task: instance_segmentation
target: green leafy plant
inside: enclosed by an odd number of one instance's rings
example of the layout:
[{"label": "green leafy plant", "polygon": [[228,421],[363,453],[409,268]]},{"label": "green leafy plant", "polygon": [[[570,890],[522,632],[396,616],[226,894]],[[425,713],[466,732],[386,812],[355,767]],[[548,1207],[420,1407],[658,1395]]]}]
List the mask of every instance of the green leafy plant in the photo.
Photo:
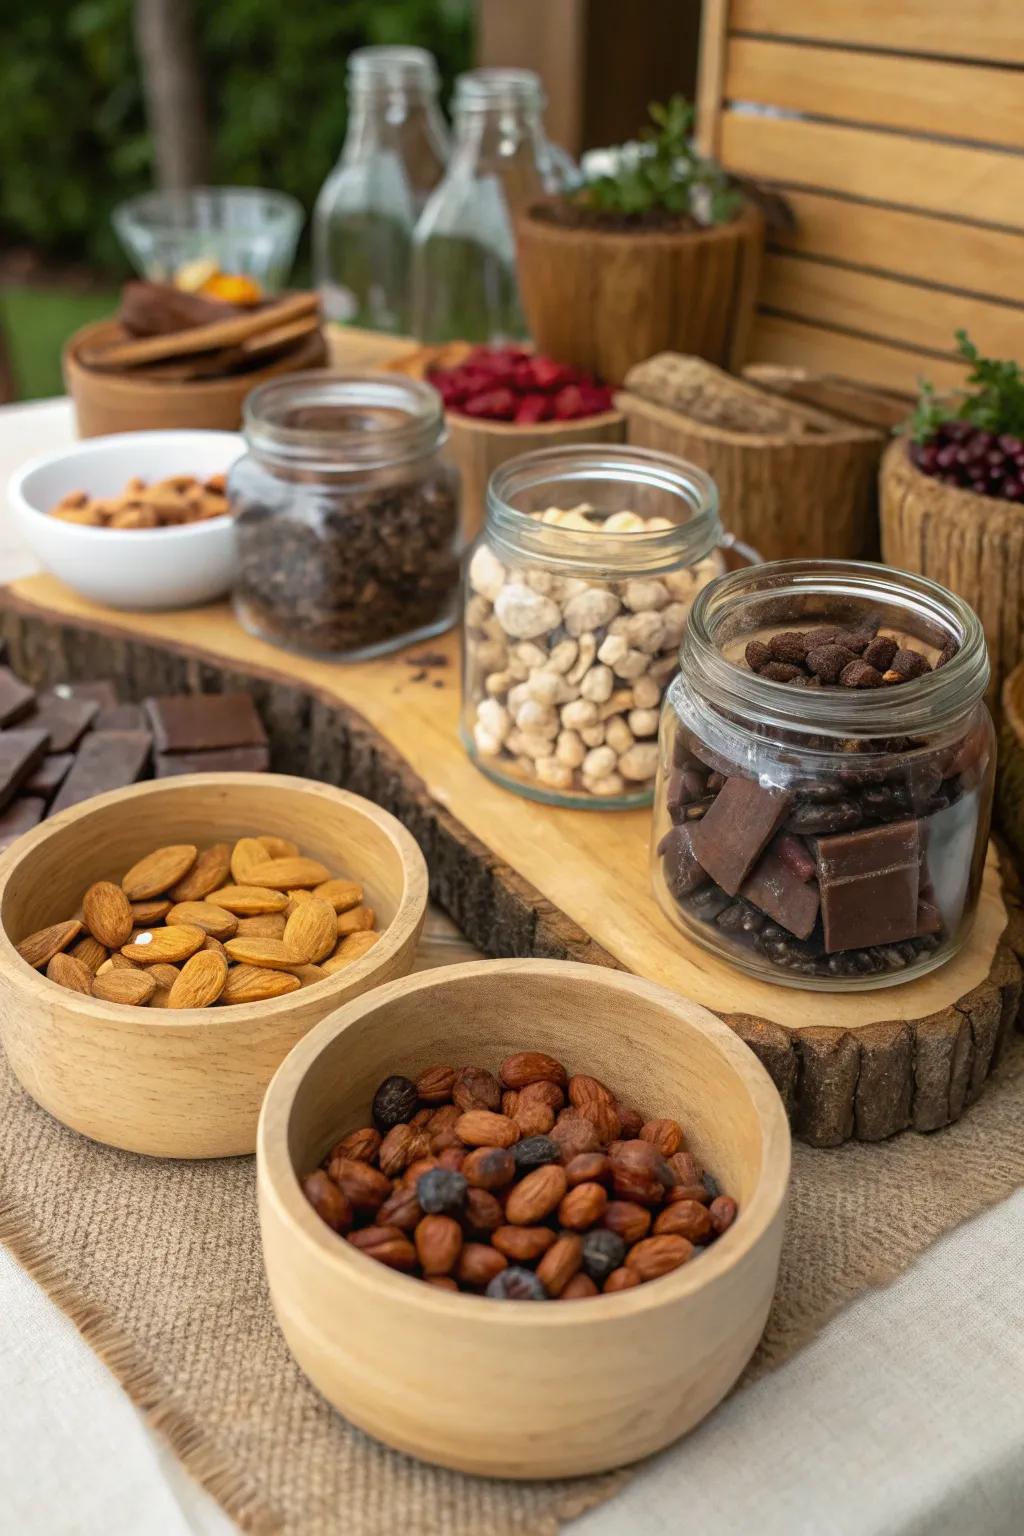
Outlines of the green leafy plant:
[{"label": "green leafy plant", "polygon": [[641,135],[645,148],[635,156],[624,156],[614,172],[591,180],[569,196],[575,205],[599,212],[638,220],[654,212],[692,217],[703,199],[702,213],[710,223],[725,223],[734,217],[742,204],[742,196],[716,164],[697,155],[691,140],[694,118],[694,107],[679,93],[664,104],[653,103],[649,108],[651,124]]},{"label": "green leafy plant", "polygon": [[972,365],[963,396],[958,400],[939,394],[929,381],[920,382],[917,404],[905,430],[915,443],[923,444],[932,438],[943,424],[953,420],[963,421],[982,431],[1024,438],[1024,372],[1015,361],[989,359],[982,356],[965,331],[961,329],[956,332],[957,349],[961,358]]}]

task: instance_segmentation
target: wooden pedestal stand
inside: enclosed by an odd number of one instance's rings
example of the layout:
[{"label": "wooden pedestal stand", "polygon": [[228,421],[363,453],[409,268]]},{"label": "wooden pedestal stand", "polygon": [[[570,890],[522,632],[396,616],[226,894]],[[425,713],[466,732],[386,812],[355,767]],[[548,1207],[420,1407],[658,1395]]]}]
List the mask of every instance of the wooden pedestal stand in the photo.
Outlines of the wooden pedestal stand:
[{"label": "wooden pedestal stand", "polygon": [[127,694],[247,689],[271,732],[273,767],[343,785],[386,805],[408,826],[428,857],[433,897],[481,949],[492,955],[556,957],[620,967],[673,987],[724,1017],[757,1053],[778,1086],[800,1137],[825,1147],[853,1137],[876,1141],[908,1127],[927,1131],[954,1120],[980,1093],[1019,1009],[1022,974],[1014,950],[1024,953],[1024,928],[1007,910],[994,857],[989,862],[976,926],[965,950],[940,970],[907,985],[852,995],[804,992],[752,980],[694,945],[671,925],[650,895],[648,869],[649,814],[548,808],[493,785],[471,763],[456,738],[459,696],[456,635],[376,661],[348,666],[302,660],[245,635],[224,606],[171,614],[120,614],[88,604],[48,577],[35,577],[5,589],[2,614],[11,665],[37,687],[77,677],[116,676]]}]

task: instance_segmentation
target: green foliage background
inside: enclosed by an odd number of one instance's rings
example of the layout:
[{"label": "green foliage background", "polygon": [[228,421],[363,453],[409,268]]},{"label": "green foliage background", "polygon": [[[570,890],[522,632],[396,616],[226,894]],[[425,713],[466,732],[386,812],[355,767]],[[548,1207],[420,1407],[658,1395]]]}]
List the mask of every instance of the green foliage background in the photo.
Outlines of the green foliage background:
[{"label": "green foliage background", "polygon": [[[119,200],[151,185],[153,162],[133,44],[131,0],[13,0],[0,9],[0,243],[29,245],[52,256],[120,270],[124,264],[110,226],[110,211]],[[425,45],[439,59],[446,103],[454,74],[469,65],[472,0],[191,0],[214,147],[213,182],[275,186],[295,194],[309,212],[318,189],[340,150],[345,128],[345,68],[348,52],[364,43]]]}]

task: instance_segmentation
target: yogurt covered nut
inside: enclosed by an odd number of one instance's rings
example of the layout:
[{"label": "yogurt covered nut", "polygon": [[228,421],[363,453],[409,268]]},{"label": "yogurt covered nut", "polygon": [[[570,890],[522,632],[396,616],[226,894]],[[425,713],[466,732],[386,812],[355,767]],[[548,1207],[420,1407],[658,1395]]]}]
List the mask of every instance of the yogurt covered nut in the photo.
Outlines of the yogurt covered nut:
[{"label": "yogurt covered nut", "polygon": [[[690,603],[701,587],[721,572],[720,556],[712,554],[692,567],[610,581],[588,580],[545,566],[543,553],[535,565],[505,565],[486,544],[480,543],[470,561],[466,610],[467,682],[473,741],[477,754],[504,773],[553,791],[605,798],[650,790],[657,768],[657,734],[661,696],[677,667],[677,653]],[[627,510],[596,524],[583,506],[532,514],[538,523],[552,526],[552,556],[565,558],[564,528],[597,535],[649,532],[673,526],[666,518],[644,519]]]}]

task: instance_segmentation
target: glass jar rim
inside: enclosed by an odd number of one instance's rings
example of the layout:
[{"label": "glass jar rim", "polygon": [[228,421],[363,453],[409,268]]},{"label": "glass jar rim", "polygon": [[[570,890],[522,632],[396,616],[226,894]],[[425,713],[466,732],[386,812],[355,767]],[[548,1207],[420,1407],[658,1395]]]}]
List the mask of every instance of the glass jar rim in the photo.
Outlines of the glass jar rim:
[{"label": "glass jar rim", "polygon": [[[692,565],[712,552],[722,537],[716,483],[703,469],[666,452],[615,444],[586,444],[534,450],[508,459],[491,474],[486,495],[486,533],[495,549],[508,559],[535,558],[550,567],[592,575],[645,574]],[[630,532],[576,529],[547,523],[513,505],[513,498],[544,487],[590,481],[600,478],[630,486],[642,485],[665,492],[690,506],[690,517],[667,528]]]},{"label": "glass jar rim", "polygon": [[357,89],[396,88],[416,86],[436,88],[439,82],[439,74],[435,58],[427,49],[413,46],[372,45],[355,49],[348,57],[348,77],[350,86]]},{"label": "glass jar rim", "polygon": [[[447,437],[440,398],[430,385],[402,374],[373,372],[337,373],[326,370],[308,370],[273,379],[253,390],[246,398],[243,410],[243,432],[251,453],[269,465],[332,474],[387,468],[414,460],[441,446]],[[351,417],[350,426],[292,426],[288,421],[289,414],[303,410],[336,410]]]},{"label": "glass jar rim", "polygon": [[453,110],[457,112],[494,110],[502,108],[516,110],[541,110],[547,101],[540,76],[531,70],[512,68],[486,67],[465,72],[456,77]]},{"label": "glass jar rim", "polygon": [[[686,689],[717,715],[728,717],[732,730],[744,730],[736,721],[755,720],[760,740],[771,731],[848,739],[940,734],[964,718],[983,697],[991,674],[984,632],[977,614],[963,599],[930,578],[874,563],[836,560],[782,560],[736,570],[709,583],[695,597],[680,648],[680,673],[673,687]],[[959,647],[946,664],[896,687],[868,689],[805,689],[765,678],[726,659],[718,645],[721,623],[753,598],[771,595],[775,600],[812,595],[898,604],[944,631]]]}]

